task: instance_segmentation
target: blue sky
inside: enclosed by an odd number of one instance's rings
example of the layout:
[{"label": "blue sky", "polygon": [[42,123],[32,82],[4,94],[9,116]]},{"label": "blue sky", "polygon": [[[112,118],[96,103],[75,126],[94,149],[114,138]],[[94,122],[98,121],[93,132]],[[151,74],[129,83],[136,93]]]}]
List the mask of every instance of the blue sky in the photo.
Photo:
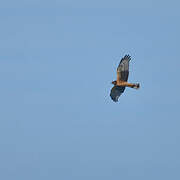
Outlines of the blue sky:
[{"label": "blue sky", "polygon": [[[180,158],[180,137],[179,126],[180,86],[179,81],[180,53],[180,22],[179,1],[146,1],[140,0],[132,1],[128,0],[124,1],[81,1],[55,0],[47,1],[37,0],[25,1],[21,0],[0,2],[0,20],[1,24],[0,33],[0,116],[0,179],[7,180],[52,180],[110,180],[132,180],[160,180],[179,180]],[[140,90],[126,89],[125,93],[121,96],[118,103],[113,103],[109,96],[111,86],[110,82],[116,78],[116,68],[121,58],[126,54],[130,54],[131,58],[129,82],[139,82],[141,86]]]}]

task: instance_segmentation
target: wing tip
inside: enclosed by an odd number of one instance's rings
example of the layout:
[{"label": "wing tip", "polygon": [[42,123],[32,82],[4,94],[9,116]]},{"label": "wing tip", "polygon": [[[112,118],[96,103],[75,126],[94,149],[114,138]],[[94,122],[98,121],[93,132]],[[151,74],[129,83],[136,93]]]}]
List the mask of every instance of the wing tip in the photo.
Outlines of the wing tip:
[{"label": "wing tip", "polygon": [[131,60],[131,56],[128,54],[126,54],[123,59],[126,59],[130,61]]},{"label": "wing tip", "polygon": [[118,101],[118,99],[116,98],[112,98],[114,97],[110,96],[113,102],[117,103]]}]

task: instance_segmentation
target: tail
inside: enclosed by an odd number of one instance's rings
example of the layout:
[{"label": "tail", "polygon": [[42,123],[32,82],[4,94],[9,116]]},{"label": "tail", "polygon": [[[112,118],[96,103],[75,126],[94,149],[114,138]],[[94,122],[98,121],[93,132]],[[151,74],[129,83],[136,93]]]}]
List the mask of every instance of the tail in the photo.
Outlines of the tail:
[{"label": "tail", "polygon": [[133,84],[132,88],[137,89],[141,88],[140,87],[140,84],[138,83],[134,84]]}]

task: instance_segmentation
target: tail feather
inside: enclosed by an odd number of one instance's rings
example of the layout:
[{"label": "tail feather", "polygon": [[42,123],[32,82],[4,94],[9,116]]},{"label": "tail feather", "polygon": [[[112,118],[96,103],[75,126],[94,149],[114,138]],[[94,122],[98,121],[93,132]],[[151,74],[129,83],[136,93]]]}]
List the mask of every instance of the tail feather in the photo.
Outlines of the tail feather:
[{"label": "tail feather", "polygon": [[135,83],[133,87],[132,85],[132,88],[137,89],[141,88],[140,87],[140,84],[138,82],[136,85]]}]

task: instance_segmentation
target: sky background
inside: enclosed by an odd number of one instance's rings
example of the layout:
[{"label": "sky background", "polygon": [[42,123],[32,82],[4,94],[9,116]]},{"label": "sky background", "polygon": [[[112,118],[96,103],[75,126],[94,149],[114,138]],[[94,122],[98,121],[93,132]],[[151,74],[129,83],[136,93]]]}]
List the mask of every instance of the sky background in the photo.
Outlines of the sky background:
[{"label": "sky background", "polygon": [[[180,179],[180,95],[180,69],[180,2],[176,0],[155,0],[151,1],[137,0],[114,0],[110,1],[104,0],[95,1],[71,0],[7,0],[0,2],[0,131],[0,179],[5,180],[99,180],[159,180]],[[131,54],[129,82],[138,82],[142,85],[138,91],[133,89],[126,89],[125,93],[121,96],[118,103],[114,103],[110,98],[111,81],[116,79],[116,68],[120,60],[126,54]]]}]

